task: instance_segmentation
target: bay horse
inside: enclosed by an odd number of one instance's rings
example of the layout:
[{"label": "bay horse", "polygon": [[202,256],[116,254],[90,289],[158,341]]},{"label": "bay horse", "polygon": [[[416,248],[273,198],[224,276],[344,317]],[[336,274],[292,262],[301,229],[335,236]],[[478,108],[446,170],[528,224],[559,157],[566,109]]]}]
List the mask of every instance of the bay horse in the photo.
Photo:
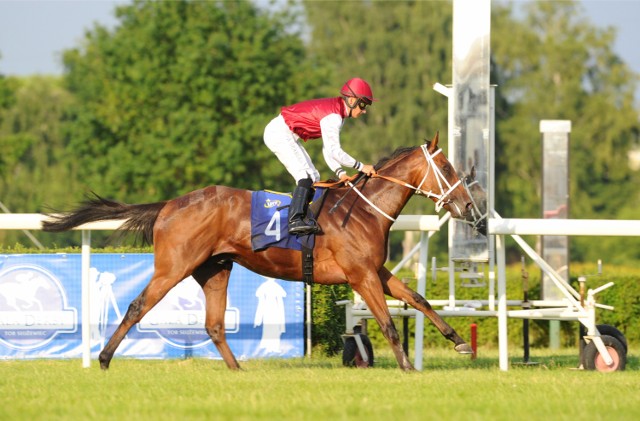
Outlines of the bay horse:
[{"label": "bay horse", "polygon": [[[228,283],[233,261],[263,276],[294,281],[303,281],[301,252],[282,248],[269,248],[256,252],[251,249],[251,191],[222,186],[210,186],[171,200],[146,204],[123,204],[95,196],[70,213],[51,215],[43,224],[43,230],[53,232],[65,231],[89,222],[104,220],[127,219],[121,229],[139,230],[146,241],[154,245],[154,272],[149,283],[130,305],[124,318],[99,355],[101,369],[108,369],[114,353],[129,330],[137,323],[178,283],[190,275],[201,285],[206,299],[205,329],[229,369],[240,369],[239,365],[225,338],[224,317],[226,308]],[[327,285],[348,283],[363,298],[390,345],[401,369],[415,370],[404,351],[386,303],[385,294],[407,303],[425,315],[453,345],[458,353],[472,353],[472,349],[432,308],[426,299],[405,285],[384,266],[387,256],[387,245],[390,227],[413,194],[422,194],[436,202],[436,209],[445,208],[456,218],[474,221],[472,200],[453,167],[439,148],[437,133],[433,140],[418,146],[399,149],[375,165],[379,175],[364,179],[361,184],[328,189],[317,219],[322,231],[316,235],[313,257],[314,282]],[[332,214],[323,209],[334,207]]]}]

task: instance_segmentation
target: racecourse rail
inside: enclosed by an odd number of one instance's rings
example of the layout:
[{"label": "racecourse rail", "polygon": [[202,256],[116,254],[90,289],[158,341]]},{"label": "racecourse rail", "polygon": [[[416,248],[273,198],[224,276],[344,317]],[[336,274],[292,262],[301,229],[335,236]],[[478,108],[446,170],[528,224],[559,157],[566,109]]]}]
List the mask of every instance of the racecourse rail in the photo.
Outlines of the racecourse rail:
[{"label": "racecourse rail", "polygon": [[[633,236],[640,237],[640,220],[622,220],[566,219],[562,220],[546,219],[503,219],[495,213],[488,221],[488,234],[496,236],[496,251],[498,266],[497,311],[473,312],[478,316],[482,315],[498,317],[500,360],[500,368],[506,371],[508,363],[507,340],[507,317],[537,318],[535,313],[522,313],[522,311],[507,311],[507,306],[515,304],[507,301],[506,292],[505,256],[504,235],[510,235],[545,272],[545,263],[519,235],[618,236]],[[428,240],[442,225],[448,218],[449,214],[445,214],[441,220],[435,215],[401,215],[394,224],[391,230],[421,231],[420,243],[391,271],[395,273],[414,254],[419,251],[418,280],[417,292],[425,297],[426,281],[426,262],[428,254]],[[82,266],[82,317],[88,319],[90,310],[89,303],[90,230],[117,230],[124,224],[124,219],[89,223],[73,229],[82,231]],[[47,215],[39,214],[0,214],[0,230],[42,230],[42,220],[47,219]],[[415,344],[416,368],[422,369],[422,335],[424,314],[413,310],[406,310],[410,313],[401,312],[416,318],[416,335]],[[551,271],[552,279],[562,287],[569,302],[573,304],[574,309],[566,308],[571,313],[568,320],[576,320],[575,310],[583,311],[573,289],[562,283]],[[83,340],[83,367],[90,367],[90,324],[83,324],[82,336]],[[367,316],[365,309],[353,308],[352,312],[353,316]],[[466,314],[459,312],[437,311],[446,316],[462,316]],[[546,318],[544,310],[538,310],[541,318]],[[399,313],[397,309],[391,309],[393,314]],[[440,302],[431,301],[434,306]]]}]

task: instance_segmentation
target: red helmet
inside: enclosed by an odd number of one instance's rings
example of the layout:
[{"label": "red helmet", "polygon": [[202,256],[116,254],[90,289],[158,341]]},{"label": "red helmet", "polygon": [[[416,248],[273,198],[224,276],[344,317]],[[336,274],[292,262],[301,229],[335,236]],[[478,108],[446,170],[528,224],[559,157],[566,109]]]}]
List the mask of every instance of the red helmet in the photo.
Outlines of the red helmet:
[{"label": "red helmet", "polygon": [[364,80],[360,78],[352,78],[346,82],[340,91],[340,94],[347,97],[355,97],[365,101],[366,103],[370,104],[376,100],[373,96],[372,90],[369,84]]}]

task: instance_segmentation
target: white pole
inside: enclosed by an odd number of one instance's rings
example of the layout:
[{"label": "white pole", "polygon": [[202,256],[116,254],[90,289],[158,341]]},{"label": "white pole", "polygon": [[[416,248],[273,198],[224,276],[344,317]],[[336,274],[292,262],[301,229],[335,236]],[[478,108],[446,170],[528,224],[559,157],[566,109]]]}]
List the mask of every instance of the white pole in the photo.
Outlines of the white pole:
[{"label": "white pole", "polygon": [[82,359],[84,368],[89,368],[91,363],[91,334],[90,305],[90,245],[91,231],[83,230],[82,233],[81,266],[81,295],[82,307],[81,311],[82,323]]},{"label": "white pole", "polygon": [[506,268],[505,245],[505,239],[503,235],[496,235],[496,241],[498,273],[498,318],[499,352],[499,368],[503,371],[508,371],[508,347],[507,324],[507,308],[506,285]]},{"label": "white pole", "polygon": [[[426,279],[428,254],[429,236],[427,232],[423,231],[420,234],[420,252],[418,266],[418,274],[417,292],[426,299]],[[415,312],[415,337],[414,344],[415,350],[414,367],[418,370],[422,370],[423,366],[423,354],[424,332],[424,314],[421,312]]]},{"label": "white pole", "polygon": [[307,336],[306,341],[307,347],[306,354],[309,358],[311,356],[312,338],[311,339],[312,316],[311,312],[312,310],[312,305],[311,300],[312,296],[311,291],[312,287],[309,283],[306,286],[306,330]]}]

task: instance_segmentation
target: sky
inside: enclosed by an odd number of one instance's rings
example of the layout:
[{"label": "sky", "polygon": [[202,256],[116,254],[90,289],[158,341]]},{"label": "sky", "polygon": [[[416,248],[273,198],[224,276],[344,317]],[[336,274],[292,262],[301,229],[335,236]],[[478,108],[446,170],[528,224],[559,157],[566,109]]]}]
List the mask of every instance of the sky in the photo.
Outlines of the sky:
[{"label": "sky", "polygon": [[[79,46],[86,30],[93,28],[95,22],[111,28],[118,23],[113,13],[117,5],[130,3],[130,0],[0,0],[0,74],[23,76],[38,74],[49,74],[60,75],[63,71],[61,56],[61,51]],[[598,27],[615,26],[618,32],[614,49],[633,70],[640,74],[640,51],[637,46],[640,41],[640,0],[581,0],[589,19]]]}]

